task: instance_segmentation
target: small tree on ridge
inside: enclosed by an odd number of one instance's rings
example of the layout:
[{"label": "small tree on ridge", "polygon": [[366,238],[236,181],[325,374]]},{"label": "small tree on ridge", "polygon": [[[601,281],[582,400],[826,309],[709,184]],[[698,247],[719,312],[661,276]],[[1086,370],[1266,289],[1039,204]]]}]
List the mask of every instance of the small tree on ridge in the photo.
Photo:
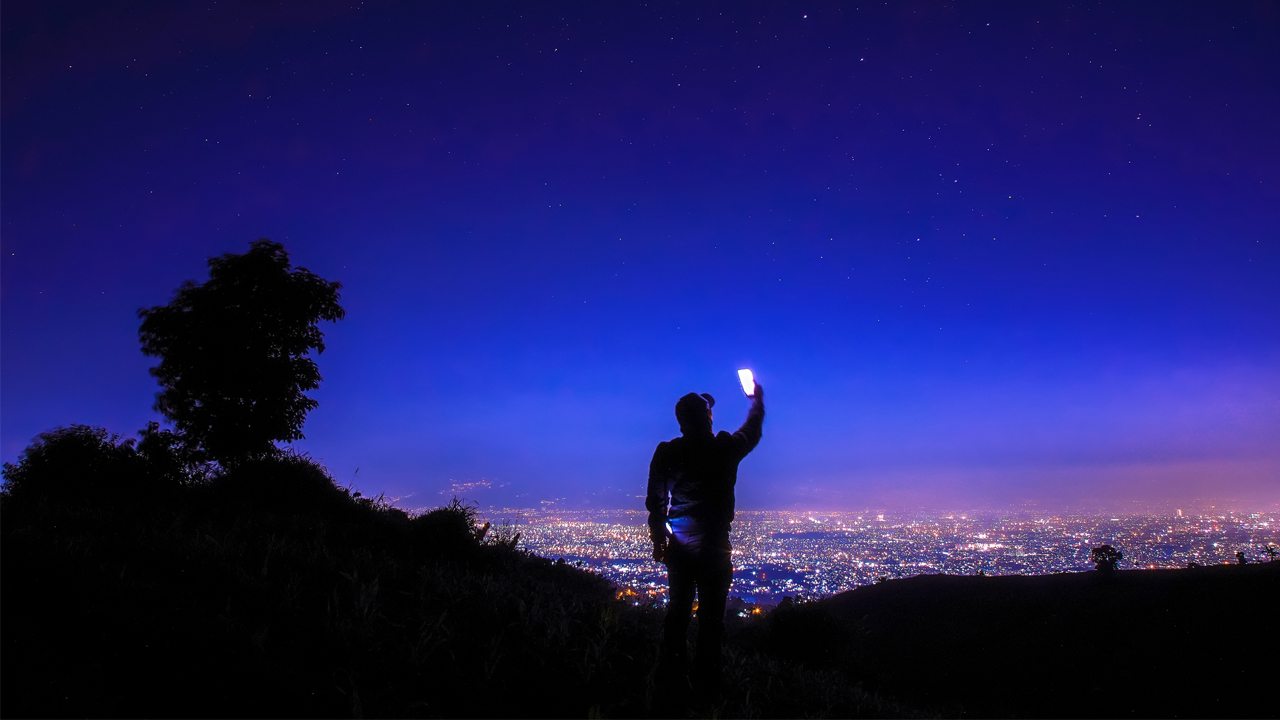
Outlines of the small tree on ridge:
[{"label": "small tree on ridge", "polygon": [[1095,564],[1095,570],[1106,572],[1115,571],[1123,557],[1123,552],[1108,544],[1104,544],[1091,550],[1091,559]]},{"label": "small tree on ridge", "polygon": [[323,335],[317,326],[320,320],[336,321],[346,314],[338,303],[340,283],[324,280],[304,268],[293,268],[282,244],[259,238],[245,254],[226,253],[209,259],[210,277],[205,283],[183,282],[169,304],[140,309],[139,337],[144,354],[162,359],[150,372],[164,389],[157,394],[155,409],[175,424],[190,445],[202,447],[214,460],[226,465],[276,452],[274,442],[301,439],[306,414],[319,404],[303,393],[318,388],[322,378],[314,361],[307,357],[310,350],[324,351]]}]

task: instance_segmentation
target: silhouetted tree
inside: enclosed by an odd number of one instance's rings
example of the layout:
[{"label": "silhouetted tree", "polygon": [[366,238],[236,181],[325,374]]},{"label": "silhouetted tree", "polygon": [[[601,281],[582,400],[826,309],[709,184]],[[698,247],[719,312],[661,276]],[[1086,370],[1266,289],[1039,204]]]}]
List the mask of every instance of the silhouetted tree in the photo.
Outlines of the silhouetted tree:
[{"label": "silhouetted tree", "polygon": [[1238,551],[1235,553],[1237,560],[1238,564],[1243,565],[1248,563],[1247,557],[1243,551]]},{"label": "silhouetted tree", "polygon": [[1107,543],[1091,550],[1091,559],[1095,564],[1096,570],[1103,571],[1113,571],[1117,569],[1120,561],[1123,557],[1123,553]]},{"label": "silhouetted tree", "polygon": [[139,434],[139,439],[136,445],[137,454],[149,474],[182,483],[207,479],[211,474],[212,469],[204,452],[187,444],[183,435],[168,429],[161,429],[159,422],[151,421]]},{"label": "silhouetted tree", "polygon": [[274,442],[301,439],[306,414],[318,404],[303,392],[318,388],[321,378],[316,363],[307,356],[310,350],[324,351],[323,335],[317,326],[320,320],[336,321],[346,314],[338,303],[340,283],[324,280],[304,268],[293,268],[282,244],[259,238],[244,255],[228,253],[209,259],[210,277],[203,285],[188,281],[182,284],[169,304],[139,310],[139,336],[144,354],[162,359],[150,372],[162,387],[154,408],[174,423],[187,445],[202,447],[211,458],[225,465],[274,454]]},{"label": "silhouetted tree", "polygon": [[1277,547],[1273,545],[1267,544],[1264,549],[1268,556],[1270,561],[1275,561],[1277,554]]}]

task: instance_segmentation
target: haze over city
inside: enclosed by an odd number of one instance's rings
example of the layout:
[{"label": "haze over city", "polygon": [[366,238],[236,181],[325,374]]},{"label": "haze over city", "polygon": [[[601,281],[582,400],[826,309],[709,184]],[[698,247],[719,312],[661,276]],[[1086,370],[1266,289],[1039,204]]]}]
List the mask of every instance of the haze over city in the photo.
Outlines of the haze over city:
[{"label": "haze over city", "polygon": [[206,259],[266,236],[285,245],[294,264],[341,283],[345,320],[323,326],[322,383],[297,448],[322,461],[340,482],[420,508],[460,496],[491,507],[640,509],[653,446],[678,434],[672,406],[687,391],[714,394],[716,429],[736,429],[747,409],[735,371],[751,367],[769,395],[763,442],[740,466],[739,510],[967,510],[983,508],[1275,508],[1280,500],[1280,224],[1279,17],[1274,4],[860,4],[598,5],[311,3],[279,9],[255,3],[5,3],[2,106],[0,455],[12,462],[37,433],[77,422],[132,435],[152,419],[156,385],[138,345],[138,308],[166,303],[181,282],[206,278]]},{"label": "haze over city", "polygon": [[[1092,548],[1104,544],[1121,549],[1123,569],[1168,569],[1274,560],[1280,547],[1280,530],[1274,513],[1235,513],[1220,510],[1199,514],[1176,508],[1169,512],[1101,515],[1093,513],[1067,514],[1020,512],[990,513],[836,513],[777,511],[739,512],[732,536],[735,570],[730,596],[764,606],[786,597],[825,597],[882,581],[931,574],[964,575],[1042,575],[1093,570]],[[578,564],[609,579],[635,602],[666,598],[667,580],[664,568],[652,561],[642,511],[497,511],[493,520],[518,525],[526,547],[537,554]]]}]

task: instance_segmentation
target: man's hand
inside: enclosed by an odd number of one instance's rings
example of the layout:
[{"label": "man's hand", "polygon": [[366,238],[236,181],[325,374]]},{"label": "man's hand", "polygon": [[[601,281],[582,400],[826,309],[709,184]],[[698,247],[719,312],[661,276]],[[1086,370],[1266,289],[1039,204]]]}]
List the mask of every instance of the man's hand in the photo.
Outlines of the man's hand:
[{"label": "man's hand", "polygon": [[758,382],[755,383],[752,398],[753,404],[759,404],[763,405],[763,389]]},{"label": "man's hand", "polygon": [[653,559],[657,562],[664,563],[666,554],[667,545],[665,541],[653,540]]}]

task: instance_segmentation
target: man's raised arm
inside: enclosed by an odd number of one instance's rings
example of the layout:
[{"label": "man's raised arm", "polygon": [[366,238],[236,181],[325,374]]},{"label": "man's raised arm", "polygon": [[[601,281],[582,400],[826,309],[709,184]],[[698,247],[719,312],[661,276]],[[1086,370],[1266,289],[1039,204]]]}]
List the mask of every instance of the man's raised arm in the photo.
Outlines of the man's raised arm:
[{"label": "man's raised arm", "polygon": [[759,442],[762,436],[762,426],[765,412],[762,387],[756,382],[752,398],[752,403],[745,421],[741,427],[735,432],[733,436],[740,453],[744,456],[752,450]]}]

